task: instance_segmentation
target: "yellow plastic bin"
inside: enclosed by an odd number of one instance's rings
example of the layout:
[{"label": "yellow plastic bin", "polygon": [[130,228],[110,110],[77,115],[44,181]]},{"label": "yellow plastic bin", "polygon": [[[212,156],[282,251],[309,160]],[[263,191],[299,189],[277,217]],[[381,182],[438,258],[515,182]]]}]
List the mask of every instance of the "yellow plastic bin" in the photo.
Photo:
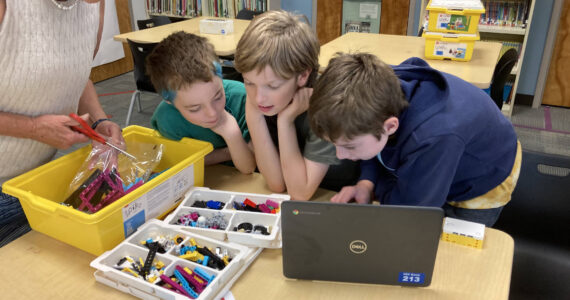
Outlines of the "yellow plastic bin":
[{"label": "yellow plastic bin", "polygon": [[92,148],[87,146],[12,179],[4,183],[2,191],[19,199],[32,229],[45,234],[97,256],[113,248],[133,232],[148,219],[163,216],[176,207],[187,190],[193,186],[204,186],[204,156],[213,150],[211,143],[185,138],[178,142],[161,137],[157,131],[139,126],[129,126],[123,130],[123,135],[127,143],[138,142],[164,145],[162,158],[155,171],[165,171],[140,187],[92,215],[61,204],[65,198],[69,185]]},{"label": "yellow plastic bin", "polygon": [[471,34],[476,34],[480,17],[482,13],[486,12],[480,0],[464,0],[460,1],[438,0],[431,0],[428,4],[426,8],[429,12],[429,20],[427,30],[431,32],[445,32]]},{"label": "yellow plastic bin", "polygon": [[456,61],[467,61],[471,60],[475,41],[480,40],[479,34],[458,34],[434,32],[424,32],[423,36],[425,39],[425,57],[428,59],[440,59],[438,60],[448,59]]}]

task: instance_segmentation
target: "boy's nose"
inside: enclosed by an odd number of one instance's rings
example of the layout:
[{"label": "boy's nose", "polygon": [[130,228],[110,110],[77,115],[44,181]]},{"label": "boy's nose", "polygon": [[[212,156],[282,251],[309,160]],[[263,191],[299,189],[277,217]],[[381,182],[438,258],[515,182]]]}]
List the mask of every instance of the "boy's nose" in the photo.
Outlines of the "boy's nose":
[{"label": "boy's nose", "polygon": [[263,104],[264,97],[263,93],[260,90],[256,90],[255,92],[255,96],[256,102],[258,105]]},{"label": "boy's nose", "polygon": [[205,109],[205,113],[207,117],[215,117],[216,115],[216,109],[215,111],[214,107],[210,106]]}]

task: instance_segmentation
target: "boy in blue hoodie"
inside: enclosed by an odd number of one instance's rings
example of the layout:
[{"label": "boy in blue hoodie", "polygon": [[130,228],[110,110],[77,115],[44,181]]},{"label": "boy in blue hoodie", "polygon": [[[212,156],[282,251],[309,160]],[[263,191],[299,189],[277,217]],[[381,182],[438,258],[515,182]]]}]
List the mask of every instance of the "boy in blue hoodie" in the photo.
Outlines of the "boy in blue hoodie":
[{"label": "boy in blue hoodie", "polygon": [[432,206],[443,207],[447,216],[482,223],[490,227],[495,223],[503,207],[510,199],[519,175],[521,159],[521,149],[512,125],[502,114],[488,95],[476,87],[456,77],[433,69],[424,61],[418,58],[411,58],[396,66],[390,67],[371,54],[341,54],[332,59],[315,86],[308,111],[312,129],[318,136],[335,143],[337,158],[344,159],[361,160],[361,175],[356,185],[344,187],[331,201],[369,203],[373,197],[382,204],[401,205]]}]

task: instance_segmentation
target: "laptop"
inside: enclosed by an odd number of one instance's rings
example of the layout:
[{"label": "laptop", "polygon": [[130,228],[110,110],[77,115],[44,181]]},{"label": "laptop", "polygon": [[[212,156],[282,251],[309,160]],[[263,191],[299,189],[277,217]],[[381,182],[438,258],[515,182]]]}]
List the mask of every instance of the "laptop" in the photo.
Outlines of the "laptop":
[{"label": "laptop", "polygon": [[342,204],[323,202],[284,201],[281,205],[283,252],[283,273],[286,278],[296,279],[380,284],[423,287],[430,285],[437,252],[444,214],[442,208],[428,207],[380,205]]}]

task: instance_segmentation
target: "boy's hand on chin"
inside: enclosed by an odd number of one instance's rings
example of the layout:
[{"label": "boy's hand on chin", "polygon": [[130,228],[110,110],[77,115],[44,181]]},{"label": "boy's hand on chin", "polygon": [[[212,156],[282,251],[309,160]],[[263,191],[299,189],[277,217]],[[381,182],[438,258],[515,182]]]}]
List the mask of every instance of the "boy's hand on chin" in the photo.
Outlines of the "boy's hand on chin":
[{"label": "boy's hand on chin", "polygon": [[229,112],[224,110],[224,113],[220,115],[220,119],[216,125],[210,129],[222,137],[225,137],[231,134],[237,130],[241,135],[241,132],[238,125],[236,120],[235,119]]},{"label": "boy's hand on chin", "polygon": [[313,92],[313,88],[299,88],[296,92],[290,104],[282,111],[278,115],[278,119],[284,121],[293,122],[296,118],[298,116],[309,109],[309,100]]}]

